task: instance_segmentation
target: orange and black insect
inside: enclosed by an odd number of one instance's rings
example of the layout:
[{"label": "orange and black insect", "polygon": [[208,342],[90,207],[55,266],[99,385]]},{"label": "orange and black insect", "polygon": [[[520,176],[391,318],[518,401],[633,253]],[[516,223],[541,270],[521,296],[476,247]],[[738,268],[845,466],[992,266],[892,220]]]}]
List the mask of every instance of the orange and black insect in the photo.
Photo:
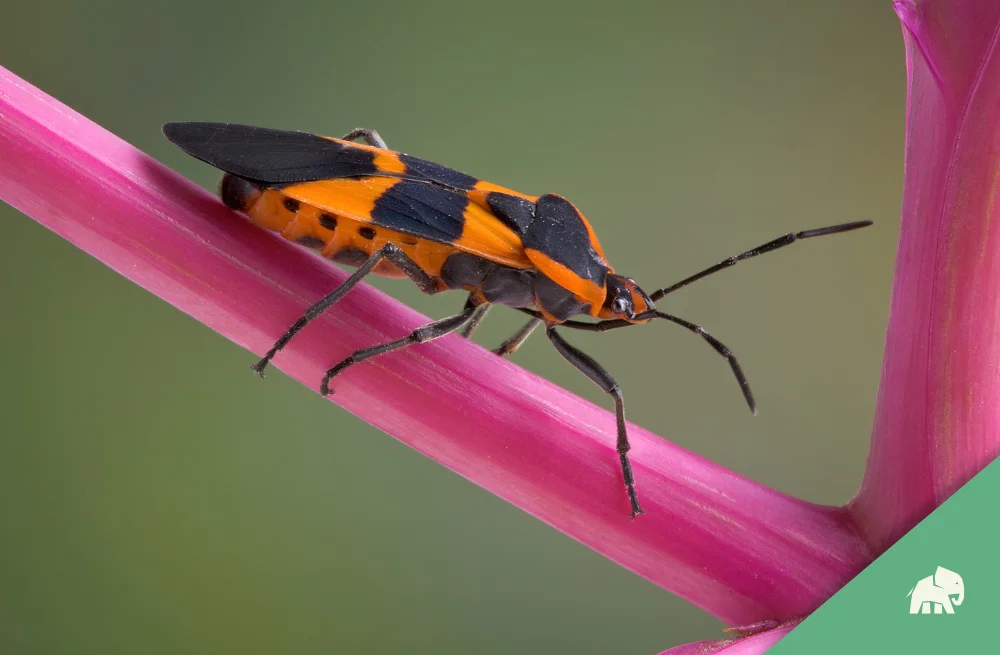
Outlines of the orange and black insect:
[{"label": "orange and black insect", "polygon": [[[613,272],[589,223],[571,203],[559,195],[529,196],[409,155],[390,151],[375,130],[356,129],[340,139],[233,124],[182,122],[165,124],[163,134],[187,153],[224,171],[220,196],[229,207],[247,214],[254,223],[320,252],[326,258],[358,269],[341,285],[308,309],[253,368],[261,375],[269,362],[305,325],[343,297],[368,274],[410,278],[427,294],[456,289],[470,292],[462,312],[424,326],[396,341],[361,349],[328,370],[319,386],[324,395],[332,393],[329,381],[349,366],[381,354],[438,338],[461,329],[469,337],[493,303],[506,305],[532,316],[525,325],[493,352],[511,355],[540,324],[558,353],[614,398],[617,421],[617,449],[633,517],[642,513],[631,468],[622,394],[615,379],[593,359],[564,340],[557,327],[603,332],[663,318],[698,334],[728,361],[750,408],[756,413],[755,401],[741,367],[730,349],[699,326],[656,309],[653,302],[695,281],[744,260],[803,239],[857,229],[872,223],[863,221],[789,234],[730,258],[673,285],[647,294],[631,279]],[[600,320],[592,322],[571,319],[581,314]]]}]

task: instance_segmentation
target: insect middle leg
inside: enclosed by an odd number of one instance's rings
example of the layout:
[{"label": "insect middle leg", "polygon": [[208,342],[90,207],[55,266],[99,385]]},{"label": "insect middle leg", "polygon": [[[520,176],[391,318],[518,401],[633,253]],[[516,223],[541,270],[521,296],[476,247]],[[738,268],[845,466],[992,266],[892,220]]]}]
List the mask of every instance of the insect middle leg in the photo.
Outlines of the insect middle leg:
[{"label": "insect middle leg", "polygon": [[519,348],[527,339],[543,322],[541,319],[534,318],[525,323],[517,332],[492,351],[501,357],[512,354],[518,350]]},{"label": "insect middle leg", "polygon": [[624,481],[631,505],[631,518],[644,514],[637,497],[635,482],[628,453],[630,449],[625,420],[623,398],[618,383],[608,372],[589,356],[565,341],[556,331],[553,326],[547,328],[546,334],[560,355],[599,386],[606,393],[614,398],[617,427],[617,442],[616,449],[619,455]]},{"label": "insect middle leg", "polygon": [[342,140],[347,141],[362,140],[367,144],[380,149],[388,149],[384,141],[380,136],[377,131],[364,128],[356,128],[344,136]]},{"label": "insect middle leg", "polygon": [[[499,346],[491,351],[502,357],[514,353],[543,322],[540,318],[536,317],[527,322],[516,332]],[[476,308],[461,334],[464,338],[469,338],[482,322],[492,305],[491,303],[483,303],[476,306],[471,294],[465,306]]]},{"label": "insect middle leg", "polygon": [[263,378],[265,368],[278,352],[299,332],[309,323],[342,298],[379,264],[383,259],[393,263],[418,285],[424,293],[432,294],[438,291],[431,278],[399,248],[391,243],[387,243],[372,254],[366,262],[338,287],[306,310],[300,318],[283,334],[262,359],[251,367]]},{"label": "insect middle leg", "polygon": [[459,329],[471,319],[475,312],[475,307],[466,306],[460,314],[442,319],[420,327],[415,330],[408,336],[395,341],[358,350],[327,371],[322,381],[320,390],[323,395],[328,395],[334,392],[329,387],[330,380],[350,366],[379,355],[410,346],[435,340]]},{"label": "insect middle leg", "polygon": [[466,303],[465,309],[472,307],[476,308],[469,321],[460,333],[463,337],[468,339],[480,325],[491,308],[492,303],[482,303],[477,305],[473,299],[471,293]]},{"label": "insect middle leg", "polygon": [[[517,332],[491,351],[496,354],[502,356],[513,354],[526,340],[543,321],[539,319],[534,318],[521,327]],[[475,307],[475,310],[460,334],[464,337],[469,338],[482,322],[492,305],[491,303],[484,303],[476,306],[471,295],[465,307]]]}]

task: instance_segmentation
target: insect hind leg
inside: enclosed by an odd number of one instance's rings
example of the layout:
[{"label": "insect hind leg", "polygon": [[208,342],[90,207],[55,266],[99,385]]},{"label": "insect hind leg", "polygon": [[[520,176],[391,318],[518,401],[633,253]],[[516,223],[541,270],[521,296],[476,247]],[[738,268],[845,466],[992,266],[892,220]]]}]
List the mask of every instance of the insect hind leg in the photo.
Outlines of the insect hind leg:
[{"label": "insect hind leg", "polygon": [[320,390],[323,395],[329,395],[334,392],[329,386],[330,381],[348,367],[376,356],[418,344],[424,343],[437,339],[457,330],[467,323],[474,315],[477,308],[466,306],[460,314],[445,318],[420,327],[413,331],[410,335],[398,340],[358,350],[327,371],[322,381]]},{"label": "insect hind leg", "polygon": [[377,250],[349,277],[342,284],[306,310],[303,314],[274,344],[261,360],[251,367],[263,378],[265,368],[276,355],[281,350],[308,324],[341,299],[352,289],[383,260],[390,261],[406,274],[425,293],[432,294],[438,291],[432,278],[426,273],[398,247],[390,242]]},{"label": "insect hind leg", "polygon": [[365,128],[356,128],[342,137],[342,140],[349,141],[361,140],[371,146],[382,149],[389,149],[377,131]]}]

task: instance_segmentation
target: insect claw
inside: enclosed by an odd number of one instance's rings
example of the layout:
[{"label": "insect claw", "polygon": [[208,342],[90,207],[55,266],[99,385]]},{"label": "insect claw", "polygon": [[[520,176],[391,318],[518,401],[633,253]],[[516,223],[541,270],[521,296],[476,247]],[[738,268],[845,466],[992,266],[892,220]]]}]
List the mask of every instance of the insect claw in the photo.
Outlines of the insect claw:
[{"label": "insect claw", "polygon": [[266,378],[264,370],[268,363],[266,359],[262,359],[262,360],[252,365],[251,369],[258,374],[261,379]]}]

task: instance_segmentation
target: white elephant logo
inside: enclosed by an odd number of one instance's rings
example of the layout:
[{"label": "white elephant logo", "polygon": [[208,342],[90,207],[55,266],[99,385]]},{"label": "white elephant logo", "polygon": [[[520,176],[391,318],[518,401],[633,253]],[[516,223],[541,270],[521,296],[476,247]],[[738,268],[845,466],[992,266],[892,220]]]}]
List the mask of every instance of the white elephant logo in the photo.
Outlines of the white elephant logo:
[{"label": "white elephant logo", "polygon": [[910,614],[955,614],[953,606],[958,606],[963,603],[965,594],[963,578],[958,574],[939,566],[933,576],[929,576],[920,580],[907,596],[911,598],[910,607]]}]

